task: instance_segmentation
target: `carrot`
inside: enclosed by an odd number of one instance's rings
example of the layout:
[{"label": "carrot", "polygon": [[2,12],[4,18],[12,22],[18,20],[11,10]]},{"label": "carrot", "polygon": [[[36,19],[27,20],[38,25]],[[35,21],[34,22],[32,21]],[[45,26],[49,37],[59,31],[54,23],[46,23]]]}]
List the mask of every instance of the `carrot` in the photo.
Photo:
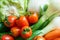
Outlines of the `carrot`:
[{"label": "carrot", "polygon": [[60,40],[60,38],[56,38],[53,40]]},{"label": "carrot", "polygon": [[50,32],[44,36],[46,39],[47,40],[52,40],[56,38],[60,37],[60,29],[57,29],[55,30],[51,32]]}]

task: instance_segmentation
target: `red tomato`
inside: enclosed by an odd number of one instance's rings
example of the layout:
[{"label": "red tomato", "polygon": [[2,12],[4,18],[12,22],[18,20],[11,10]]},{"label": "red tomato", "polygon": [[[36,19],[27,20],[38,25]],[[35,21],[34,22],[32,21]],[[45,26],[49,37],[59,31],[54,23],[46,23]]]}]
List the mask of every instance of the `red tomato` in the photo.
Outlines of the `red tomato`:
[{"label": "red tomato", "polygon": [[26,39],[27,38],[29,38],[32,34],[32,29],[30,27],[26,26],[24,26],[23,28],[22,26],[21,32],[21,36]]},{"label": "red tomato", "polygon": [[20,27],[18,20],[20,19],[17,19],[15,23],[16,25],[16,26]]},{"label": "red tomato", "polygon": [[29,24],[25,16],[21,16],[16,22],[17,25],[21,28],[25,26],[29,26]]},{"label": "red tomato", "polygon": [[14,26],[15,24],[14,23],[10,23],[4,22],[4,24],[6,27],[10,27],[10,28]]},{"label": "red tomato", "polygon": [[29,24],[30,22],[32,24],[37,22],[38,20],[38,16],[36,12],[32,14],[28,17]]},{"label": "red tomato", "polygon": [[28,20],[29,16],[30,15],[26,15],[26,19]]},{"label": "red tomato", "polygon": [[32,25],[30,24],[28,18],[29,20],[29,15],[26,15],[26,19],[28,20],[29,25]]},{"label": "red tomato", "polygon": [[14,26],[15,20],[18,18],[15,16],[8,16],[5,21],[4,23],[7,27],[11,27]]},{"label": "red tomato", "polygon": [[44,37],[40,36],[36,36],[33,40],[46,40]]},{"label": "red tomato", "polygon": [[20,29],[18,27],[15,27],[11,28],[12,35],[15,37],[19,36],[20,32]]},{"label": "red tomato", "polygon": [[18,18],[16,16],[8,16],[8,22],[12,23]]},{"label": "red tomato", "polygon": [[8,35],[3,35],[2,38],[2,40],[14,40],[14,38],[12,36]]}]

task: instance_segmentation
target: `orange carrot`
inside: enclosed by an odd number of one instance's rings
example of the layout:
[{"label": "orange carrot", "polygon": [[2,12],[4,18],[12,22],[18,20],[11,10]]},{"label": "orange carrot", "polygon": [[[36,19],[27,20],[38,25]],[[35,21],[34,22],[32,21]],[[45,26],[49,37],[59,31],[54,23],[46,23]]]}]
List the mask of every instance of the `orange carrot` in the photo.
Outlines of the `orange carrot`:
[{"label": "orange carrot", "polygon": [[60,29],[57,29],[55,30],[51,32],[50,32],[44,36],[46,39],[47,40],[52,40],[58,37],[60,37]]},{"label": "orange carrot", "polygon": [[60,38],[56,38],[53,40],[60,40]]}]

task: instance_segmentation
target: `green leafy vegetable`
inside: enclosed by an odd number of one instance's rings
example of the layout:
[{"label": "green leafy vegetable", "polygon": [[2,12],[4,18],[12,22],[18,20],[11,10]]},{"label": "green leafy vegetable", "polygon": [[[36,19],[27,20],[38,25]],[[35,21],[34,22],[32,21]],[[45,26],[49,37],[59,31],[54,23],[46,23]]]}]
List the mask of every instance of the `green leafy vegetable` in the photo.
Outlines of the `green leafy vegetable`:
[{"label": "green leafy vegetable", "polygon": [[27,11],[28,10],[28,6],[29,0],[24,0],[24,10]]},{"label": "green leafy vegetable", "polygon": [[28,7],[28,4],[29,0],[0,0],[0,16],[1,14],[0,19],[1,21],[5,19],[6,16],[13,15],[17,16],[24,15],[26,14],[25,10],[26,11]]}]

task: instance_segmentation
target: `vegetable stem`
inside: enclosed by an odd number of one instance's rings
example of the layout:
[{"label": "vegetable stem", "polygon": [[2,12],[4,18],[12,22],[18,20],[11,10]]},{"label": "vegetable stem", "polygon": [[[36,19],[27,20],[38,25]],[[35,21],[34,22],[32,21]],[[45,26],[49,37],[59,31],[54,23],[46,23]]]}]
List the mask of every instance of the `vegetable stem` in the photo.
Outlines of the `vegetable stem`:
[{"label": "vegetable stem", "polygon": [[[46,14],[41,17],[37,23],[31,26],[32,30],[33,31],[34,31],[41,27],[42,24],[48,19],[55,14],[56,16],[56,12],[54,13],[50,13],[52,14],[48,13]],[[55,16],[54,15],[54,17],[55,17]]]}]

